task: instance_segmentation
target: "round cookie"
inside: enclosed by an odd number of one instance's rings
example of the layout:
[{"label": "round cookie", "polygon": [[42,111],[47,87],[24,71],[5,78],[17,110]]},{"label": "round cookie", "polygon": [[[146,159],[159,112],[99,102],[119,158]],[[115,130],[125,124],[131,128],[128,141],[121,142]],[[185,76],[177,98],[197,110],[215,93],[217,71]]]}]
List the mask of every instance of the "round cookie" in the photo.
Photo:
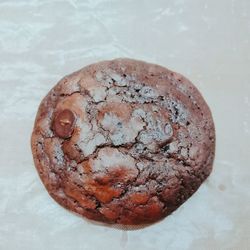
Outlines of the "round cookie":
[{"label": "round cookie", "polygon": [[166,216],[176,209],[194,193],[211,172],[215,148],[215,130],[210,110],[198,90],[187,79],[180,75],[160,66],[130,59],[118,59],[96,63],[88,66],[63,78],[48,94],[41,103],[37,115],[32,136],[32,150],[35,164],[41,179],[49,193],[55,200],[63,206],[87,218],[103,222],[133,225],[139,224],[152,223]]}]

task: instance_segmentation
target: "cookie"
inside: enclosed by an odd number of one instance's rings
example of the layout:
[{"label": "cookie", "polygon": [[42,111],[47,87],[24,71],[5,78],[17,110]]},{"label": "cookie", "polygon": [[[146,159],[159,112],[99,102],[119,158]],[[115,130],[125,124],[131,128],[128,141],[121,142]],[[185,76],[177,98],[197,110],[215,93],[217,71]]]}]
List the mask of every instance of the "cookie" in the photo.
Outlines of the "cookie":
[{"label": "cookie", "polygon": [[161,66],[130,59],[118,59],[96,63],[88,66],[63,78],[48,94],[41,103],[36,118],[31,142],[34,161],[41,179],[50,195],[62,206],[87,218],[101,222],[134,225],[138,225],[156,222],[168,215],[176,209],[192,195],[209,175],[212,169],[215,150],[215,131],[211,113],[206,103],[201,95],[191,82],[184,77]]}]

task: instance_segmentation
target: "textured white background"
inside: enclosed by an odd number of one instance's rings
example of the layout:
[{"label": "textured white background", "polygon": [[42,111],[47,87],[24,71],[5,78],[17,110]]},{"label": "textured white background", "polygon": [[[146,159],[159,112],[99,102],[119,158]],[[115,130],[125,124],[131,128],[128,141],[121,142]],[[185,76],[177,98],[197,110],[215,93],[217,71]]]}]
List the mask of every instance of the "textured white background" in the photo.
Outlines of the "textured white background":
[{"label": "textured white background", "polygon": [[[250,0],[244,0],[115,0],[55,1],[29,0],[0,0],[0,236],[0,250],[59,249],[113,250],[126,249],[132,250],[203,249],[250,249],[250,83]],[[157,63],[184,74],[197,85],[210,106],[214,117],[217,133],[217,150],[213,173],[197,193],[172,215],[161,222],[140,230],[132,231],[123,231],[94,224],[72,214],[60,207],[49,197],[39,179],[33,164],[30,146],[30,137],[37,108],[41,100],[48,91],[63,76],[88,64],[99,60],[116,58],[117,57],[130,57]]]}]

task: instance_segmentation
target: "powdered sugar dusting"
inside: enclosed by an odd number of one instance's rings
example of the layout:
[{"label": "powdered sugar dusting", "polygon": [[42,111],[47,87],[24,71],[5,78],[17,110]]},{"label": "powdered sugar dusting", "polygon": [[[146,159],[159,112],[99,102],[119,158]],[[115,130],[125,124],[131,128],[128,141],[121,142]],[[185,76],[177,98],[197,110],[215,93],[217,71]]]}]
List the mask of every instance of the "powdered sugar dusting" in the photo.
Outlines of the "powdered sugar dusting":
[{"label": "powdered sugar dusting", "polygon": [[128,169],[132,169],[132,170],[137,172],[136,170],[135,163],[134,159],[130,156],[122,153],[117,149],[111,148],[104,148],[99,151],[99,153],[97,159],[93,161],[92,166],[92,170],[96,172],[97,171],[101,171],[101,172],[116,168],[122,167]]},{"label": "powdered sugar dusting", "polygon": [[95,102],[99,102],[104,100],[107,95],[106,90],[106,88],[101,88],[102,87],[98,88],[94,88],[90,90],[90,94],[93,98]]},{"label": "powdered sugar dusting", "polygon": [[106,141],[105,137],[100,133],[96,132],[98,131],[93,131],[91,125],[87,123],[82,123],[81,129],[80,132],[80,136],[78,140],[77,144],[82,151],[84,155],[84,156],[88,156],[92,154],[98,146],[99,146],[105,143]]},{"label": "powdered sugar dusting", "polygon": [[64,153],[59,142],[54,140],[52,144],[53,144],[53,150],[54,148],[53,152],[54,156],[53,160],[56,165],[63,165],[64,163]]},{"label": "powdered sugar dusting", "polygon": [[102,134],[98,133],[93,137],[94,138],[85,143],[81,143],[81,148],[85,156],[88,156],[94,152],[97,147],[105,143],[106,141],[105,137]]},{"label": "powdered sugar dusting", "polygon": [[188,114],[188,112],[186,108],[178,101],[172,99],[168,99],[164,101],[163,104],[165,106],[169,109],[172,122],[182,124],[180,125],[185,125],[187,120]]},{"label": "powdered sugar dusting", "polygon": [[168,123],[166,124],[165,125],[164,120],[158,118],[158,116],[154,116],[150,113],[145,113],[141,111],[138,113],[138,110],[136,110],[136,114],[139,114],[143,117],[147,124],[147,129],[139,133],[138,140],[144,144],[147,144],[157,142],[165,141],[171,138],[173,134],[172,126]]},{"label": "powdered sugar dusting", "polygon": [[135,109],[132,114],[132,116],[144,118],[146,117],[146,112],[142,109]]},{"label": "powdered sugar dusting", "polygon": [[135,138],[138,134],[138,132],[142,130],[145,123],[141,120],[135,117],[130,117],[132,118],[128,121],[124,121],[113,113],[106,113],[101,123],[104,129],[109,131],[110,135],[110,138],[113,144],[117,146],[120,145],[134,142]]},{"label": "powdered sugar dusting", "polygon": [[173,133],[173,129],[170,123],[167,123],[164,128],[164,131],[167,137],[170,138],[172,137]]},{"label": "powdered sugar dusting", "polygon": [[109,86],[111,83],[115,85],[115,86],[124,87],[129,85],[130,83],[135,81],[135,79],[133,76],[129,75],[122,75],[115,71],[108,69],[104,70],[106,71],[98,71],[96,74],[96,78],[98,82],[105,85],[105,86]]},{"label": "powdered sugar dusting", "polygon": [[139,92],[140,93],[142,97],[147,98],[153,98],[151,99],[157,98],[159,94],[158,94],[156,90],[148,86],[144,86],[144,88],[143,86]]},{"label": "powdered sugar dusting", "polygon": [[107,87],[101,85],[96,82],[95,79],[94,79],[90,77],[85,77],[81,82],[82,90],[86,90],[89,95],[93,98],[95,102],[99,102],[104,100],[107,94],[106,92],[107,88]]}]

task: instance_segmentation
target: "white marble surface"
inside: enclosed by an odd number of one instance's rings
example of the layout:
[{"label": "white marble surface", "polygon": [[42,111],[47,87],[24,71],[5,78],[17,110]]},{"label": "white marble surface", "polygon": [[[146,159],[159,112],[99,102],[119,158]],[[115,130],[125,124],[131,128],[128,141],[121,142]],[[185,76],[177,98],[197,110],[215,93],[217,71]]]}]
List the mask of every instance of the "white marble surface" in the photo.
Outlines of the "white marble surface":
[{"label": "white marble surface", "polygon": [[[30,249],[83,249],[90,250],[105,249],[114,250],[125,249],[129,250],[204,249],[250,249],[250,62],[250,0],[244,0],[122,0],[82,0],[55,1],[29,0],[0,0],[0,183],[0,250],[17,249],[23,250]],[[30,146],[30,137],[37,108],[42,98],[61,77],[92,62],[116,57],[130,57],[157,63],[184,74],[196,84],[209,104],[213,113],[217,132],[217,150],[213,173],[197,193],[172,215],[160,222],[144,229],[133,231],[123,231],[90,223],[70,213],[59,206],[49,197],[39,179],[33,164]]]}]

